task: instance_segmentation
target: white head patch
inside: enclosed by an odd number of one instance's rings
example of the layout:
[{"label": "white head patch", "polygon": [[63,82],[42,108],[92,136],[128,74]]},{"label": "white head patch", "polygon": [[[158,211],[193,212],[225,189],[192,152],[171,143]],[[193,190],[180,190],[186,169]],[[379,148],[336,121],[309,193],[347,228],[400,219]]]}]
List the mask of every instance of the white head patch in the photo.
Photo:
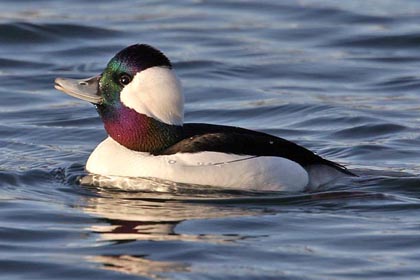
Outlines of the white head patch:
[{"label": "white head patch", "polygon": [[183,125],[184,105],[184,99],[180,82],[173,71],[171,69],[164,67],[151,67],[136,74],[131,82],[123,88],[120,94],[120,99],[123,104],[139,113],[144,114],[164,123],[172,125]]}]

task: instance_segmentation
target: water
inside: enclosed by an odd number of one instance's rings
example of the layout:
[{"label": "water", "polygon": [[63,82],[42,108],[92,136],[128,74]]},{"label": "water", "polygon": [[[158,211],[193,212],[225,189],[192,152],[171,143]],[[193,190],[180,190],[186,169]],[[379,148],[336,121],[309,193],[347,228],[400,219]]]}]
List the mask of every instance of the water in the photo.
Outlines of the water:
[{"label": "water", "polygon": [[[0,15],[0,279],[349,279],[413,279],[420,276],[420,225],[418,217],[420,213],[420,164],[420,105],[418,90],[420,83],[420,3],[416,1],[273,1],[118,1],[64,1],[1,1]],[[186,121],[236,125],[268,132],[297,142],[332,160],[345,164],[361,177],[342,180],[313,193],[255,193],[172,185],[159,189],[156,182],[146,180],[142,186],[156,191],[123,191],[117,188],[84,186],[76,182],[84,173],[84,164],[93,148],[106,136],[93,106],[69,97],[53,89],[53,79],[58,76],[81,78],[99,73],[114,54],[124,47],[138,42],[155,45],[170,57],[186,91]]]}]

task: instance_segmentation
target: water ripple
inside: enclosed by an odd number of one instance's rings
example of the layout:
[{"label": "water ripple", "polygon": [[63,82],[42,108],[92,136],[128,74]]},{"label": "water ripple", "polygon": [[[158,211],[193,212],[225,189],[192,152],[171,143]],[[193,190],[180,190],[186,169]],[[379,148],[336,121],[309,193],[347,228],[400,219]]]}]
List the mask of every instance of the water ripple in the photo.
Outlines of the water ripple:
[{"label": "water ripple", "polygon": [[67,39],[76,38],[79,40],[85,38],[90,38],[93,36],[96,38],[106,37],[116,34],[111,30],[102,28],[85,26],[84,25],[64,24],[35,24],[24,22],[17,22],[15,23],[4,23],[0,24],[0,38],[4,44],[15,44],[17,45],[25,43],[38,44],[46,44],[63,38]]}]

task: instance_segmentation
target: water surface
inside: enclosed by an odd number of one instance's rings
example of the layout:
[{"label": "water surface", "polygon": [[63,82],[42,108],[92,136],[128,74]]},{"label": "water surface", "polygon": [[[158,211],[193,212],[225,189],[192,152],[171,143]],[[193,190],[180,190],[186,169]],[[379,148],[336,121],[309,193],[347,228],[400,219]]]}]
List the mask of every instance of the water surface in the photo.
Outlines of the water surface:
[{"label": "water surface", "polygon": [[[0,232],[0,279],[363,279],[413,279],[419,276],[420,246],[420,184],[418,160],[420,156],[420,104],[418,90],[420,83],[420,3],[416,1],[273,1],[89,1],[1,1],[0,6]],[[84,165],[93,148],[106,136],[99,118],[91,105],[71,98],[53,89],[53,79],[58,76],[81,78],[100,73],[109,59],[122,48],[138,42],[152,45],[167,53],[183,83],[186,97],[186,121],[242,126],[267,132],[299,143],[323,156],[346,165],[361,176],[355,179],[344,179],[311,193],[261,193],[178,186],[157,191],[125,191],[115,188],[78,185],[78,178],[85,174]],[[156,182],[144,181],[144,186],[156,187]]]}]

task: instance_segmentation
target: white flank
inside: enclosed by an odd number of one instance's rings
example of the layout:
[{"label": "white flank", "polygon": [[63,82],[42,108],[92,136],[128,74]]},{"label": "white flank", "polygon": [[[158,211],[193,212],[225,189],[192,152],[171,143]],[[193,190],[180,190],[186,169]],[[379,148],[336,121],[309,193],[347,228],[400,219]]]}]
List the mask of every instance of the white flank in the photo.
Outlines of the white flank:
[{"label": "white flank", "polygon": [[184,112],[183,108],[184,104],[184,99],[180,82],[173,71],[166,67],[152,67],[137,73],[129,84],[122,89],[120,96],[121,100],[124,105],[140,113],[148,116],[167,124],[174,125],[182,125]]},{"label": "white flank", "polygon": [[147,153],[135,152],[124,147],[109,137],[94,150],[87,163],[86,168],[90,173],[108,176],[150,177],[182,183],[215,186],[238,189],[261,190],[303,191],[309,182],[308,173],[298,164],[285,158],[275,157],[258,157],[234,155],[216,152],[203,152],[191,154],[179,154],[159,156],[153,156]]}]

